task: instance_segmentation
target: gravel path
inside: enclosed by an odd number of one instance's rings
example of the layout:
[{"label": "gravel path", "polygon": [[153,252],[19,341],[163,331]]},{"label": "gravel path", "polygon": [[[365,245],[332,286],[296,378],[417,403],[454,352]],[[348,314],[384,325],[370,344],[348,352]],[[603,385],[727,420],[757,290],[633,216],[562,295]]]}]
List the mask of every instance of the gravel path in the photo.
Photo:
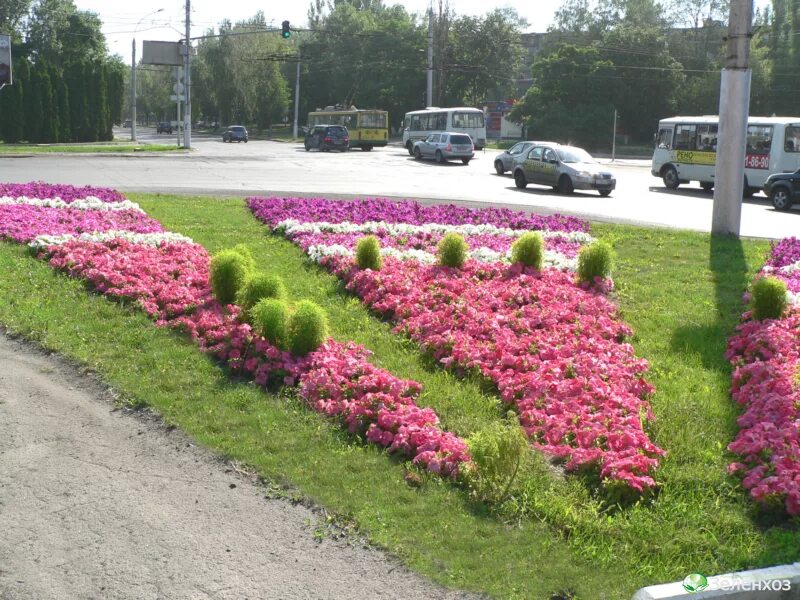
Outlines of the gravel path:
[{"label": "gravel path", "polygon": [[317,516],[313,511],[283,499],[266,499],[264,488],[250,481],[176,430],[169,431],[155,418],[114,409],[107,390],[63,361],[0,333],[0,596],[3,600],[72,598],[199,599],[203,598],[326,599],[443,599],[472,597],[442,588],[411,573],[379,551],[328,538],[318,543],[313,536]]}]

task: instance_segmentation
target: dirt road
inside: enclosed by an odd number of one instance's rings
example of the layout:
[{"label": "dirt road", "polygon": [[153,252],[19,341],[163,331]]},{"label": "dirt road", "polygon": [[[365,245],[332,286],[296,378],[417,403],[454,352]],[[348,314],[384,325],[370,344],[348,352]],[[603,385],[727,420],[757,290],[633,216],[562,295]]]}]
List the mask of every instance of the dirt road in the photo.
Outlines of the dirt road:
[{"label": "dirt road", "polygon": [[443,589],[410,573],[380,551],[328,538],[318,542],[313,536],[318,517],[313,511],[283,499],[266,499],[264,488],[242,476],[177,430],[169,431],[155,418],[114,409],[108,390],[63,361],[0,333],[0,599],[120,598],[151,599],[249,598],[278,599],[467,598],[464,594]]}]

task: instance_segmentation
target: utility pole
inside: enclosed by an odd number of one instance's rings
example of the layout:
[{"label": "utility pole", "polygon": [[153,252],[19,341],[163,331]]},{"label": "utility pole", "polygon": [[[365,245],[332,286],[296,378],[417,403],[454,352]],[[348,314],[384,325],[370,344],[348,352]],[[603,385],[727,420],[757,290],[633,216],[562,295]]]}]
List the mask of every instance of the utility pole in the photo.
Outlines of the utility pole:
[{"label": "utility pole", "polygon": [[137,83],[136,79],[137,75],[136,70],[136,45],[135,34],[132,43],[131,76],[130,99],[131,131],[131,141],[136,143],[136,121],[137,117],[136,112],[136,91]]},{"label": "utility pole", "polygon": [[426,106],[428,107],[433,106],[433,55],[434,51],[433,44],[433,10],[431,6],[429,9],[428,37],[427,70],[427,95]]},{"label": "utility pole", "polygon": [[742,199],[744,188],[744,170],[746,158],[747,128],[751,75],[749,61],[750,39],[752,35],[753,0],[731,0],[726,53],[726,66],[722,72],[720,92],[719,124],[714,186],[714,195],[711,230],[713,234],[731,234],[738,237],[740,232]]},{"label": "utility pole", "polygon": [[300,62],[301,58],[299,49],[298,48],[296,70],[296,77],[294,110],[293,133],[293,139],[297,140],[298,134],[298,126],[299,104],[300,80]]},{"label": "utility pole", "polygon": [[186,0],[185,7],[185,39],[184,80],[185,105],[184,114],[184,149],[191,149],[191,123],[192,119],[191,102],[191,88],[190,65],[191,43],[191,33],[190,29],[191,23],[191,17],[190,0]]},{"label": "utility pole", "polygon": [[617,111],[614,107],[613,118],[612,143],[612,158],[611,156],[612,163],[615,159],[616,136],[617,126]]}]

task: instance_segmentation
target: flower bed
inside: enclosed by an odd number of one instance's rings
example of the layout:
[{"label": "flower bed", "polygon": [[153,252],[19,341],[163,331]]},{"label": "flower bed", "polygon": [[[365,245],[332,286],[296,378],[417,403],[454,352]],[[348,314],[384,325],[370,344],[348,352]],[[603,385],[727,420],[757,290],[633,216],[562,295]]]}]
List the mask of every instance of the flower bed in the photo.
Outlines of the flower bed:
[{"label": "flower bed", "polygon": [[[726,356],[734,366],[731,393],[734,400],[746,408],[738,420],[740,431],[728,449],[740,456],[740,460],[729,466],[729,471],[743,476],[742,484],[754,500],[766,505],[782,505],[789,515],[800,515],[800,310],[795,305],[783,319],[752,320],[749,311],[743,315],[743,322],[729,341]],[[771,274],[786,281],[790,296],[797,305],[800,280],[800,239],[788,238],[775,244],[762,272]]]},{"label": "flower bed", "polygon": [[[632,332],[617,317],[616,307],[601,293],[576,286],[572,275],[559,269],[527,270],[500,262],[520,230],[498,231],[509,226],[534,225],[545,230],[545,241],[554,240],[574,256],[580,244],[590,240],[585,223],[560,217],[537,217],[523,213],[442,210],[433,214],[437,224],[420,224],[428,207],[373,201],[357,203],[331,201],[251,198],[248,204],[258,217],[282,231],[343,280],[368,306],[397,323],[395,331],[405,333],[448,368],[477,371],[496,385],[502,399],[517,410],[521,424],[534,447],[566,461],[568,470],[595,469],[606,484],[620,485],[640,493],[656,485],[652,475],[663,452],[647,438],[642,421],[653,419],[646,398],[654,390],[644,379],[647,363],[635,357],[631,346],[622,342]],[[430,264],[427,237],[414,252],[404,253],[400,261],[389,252],[380,271],[357,270],[351,257],[353,238],[329,237],[347,235],[352,225],[360,234],[380,232],[382,244],[395,251],[402,236],[440,236],[447,230],[460,230],[468,235],[504,238],[493,260],[469,260],[461,270]],[[369,222],[375,217],[374,202],[383,210],[383,223]],[[411,227],[393,227],[405,215],[411,215]],[[475,222],[486,223],[484,232],[463,228]],[[320,239],[307,236],[320,236],[328,252],[320,252]],[[304,218],[309,220],[306,227],[297,227]],[[565,260],[558,265],[569,268]]]},{"label": "flower bed", "polygon": [[[22,186],[0,186],[10,200],[0,204],[1,234],[17,241],[26,241],[57,269],[87,280],[94,289],[112,298],[134,301],[161,325],[188,331],[204,351],[214,354],[234,370],[251,374],[258,384],[299,385],[300,396],[309,406],[327,416],[341,419],[351,432],[363,434],[367,440],[405,457],[431,472],[455,479],[461,465],[469,460],[465,441],[440,429],[435,412],[415,405],[421,387],[418,383],[397,378],[368,362],[368,351],[360,346],[328,340],[321,348],[300,359],[274,347],[239,320],[237,306],[222,306],[214,299],[208,281],[209,256],[203,248],[184,237],[164,231],[159,223],[125,204],[126,200],[115,191],[30,184]],[[105,200],[87,200],[89,192],[100,194]],[[30,197],[32,193],[41,193],[41,198]]]}]

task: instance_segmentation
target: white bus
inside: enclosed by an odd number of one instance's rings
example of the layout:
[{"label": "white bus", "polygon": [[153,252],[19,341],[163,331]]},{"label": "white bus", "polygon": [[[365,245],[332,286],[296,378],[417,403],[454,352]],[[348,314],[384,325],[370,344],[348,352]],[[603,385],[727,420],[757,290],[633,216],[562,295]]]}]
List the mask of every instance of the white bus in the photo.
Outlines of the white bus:
[{"label": "white bus", "polygon": [[[698,116],[694,117],[675,117],[661,120],[656,138],[651,170],[652,175],[661,178],[668,189],[676,189],[680,184],[698,180],[703,190],[710,191],[714,186],[718,125],[718,116]],[[745,166],[744,195],[750,196],[763,187],[765,181],[770,174],[778,172],[792,172],[800,168],[800,117],[749,117],[748,121]]]},{"label": "white bus", "polygon": [[426,139],[432,132],[451,132],[466,133],[471,137],[476,150],[482,149],[486,143],[486,130],[484,114],[481,109],[466,107],[442,108],[430,107],[422,110],[412,111],[405,114],[403,134],[403,143],[410,155],[413,153],[413,145],[415,141]]}]

